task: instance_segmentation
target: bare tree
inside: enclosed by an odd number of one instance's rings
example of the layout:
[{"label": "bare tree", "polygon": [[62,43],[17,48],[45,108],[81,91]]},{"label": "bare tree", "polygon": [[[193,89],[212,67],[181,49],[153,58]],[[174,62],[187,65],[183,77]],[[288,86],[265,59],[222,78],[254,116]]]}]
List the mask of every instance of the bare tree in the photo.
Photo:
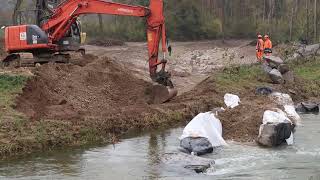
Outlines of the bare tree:
[{"label": "bare tree", "polygon": [[103,31],[103,19],[101,14],[98,14],[99,24],[100,32],[102,35]]},{"label": "bare tree", "polygon": [[17,0],[15,4],[14,13],[13,11],[12,20],[13,25],[17,25],[18,23],[18,19],[17,21],[18,16],[18,12],[20,8],[23,1],[24,0]]},{"label": "bare tree", "polygon": [[317,0],[314,0],[314,39],[316,42],[317,38]]},{"label": "bare tree", "polygon": [[306,27],[307,25],[306,30],[306,40],[309,40],[309,0],[306,0]]}]

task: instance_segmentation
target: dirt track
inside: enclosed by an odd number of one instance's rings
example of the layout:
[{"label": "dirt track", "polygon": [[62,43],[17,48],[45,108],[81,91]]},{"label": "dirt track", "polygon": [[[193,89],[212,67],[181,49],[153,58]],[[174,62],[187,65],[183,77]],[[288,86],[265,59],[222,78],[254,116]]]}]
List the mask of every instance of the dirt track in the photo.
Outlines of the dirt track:
[{"label": "dirt track", "polygon": [[[186,92],[194,88],[195,86],[206,78],[215,70],[219,69],[222,67],[238,64],[250,64],[256,62],[255,53],[255,47],[249,46],[250,40],[227,40],[223,43],[220,39],[215,41],[193,42],[177,42],[172,44],[173,50],[172,56],[169,57],[168,70],[172,73],[174,82],[180,93]],[[148,74],[147,53],[147,47],[146,43],[127,43],[123,46],[104,47],[85,45],[87,53],[96,55],[100,57],[105,56],[109,57],[114,60],[122,63],[129,69],[135,72],[135,75],[147,81],[151,81]]]}]

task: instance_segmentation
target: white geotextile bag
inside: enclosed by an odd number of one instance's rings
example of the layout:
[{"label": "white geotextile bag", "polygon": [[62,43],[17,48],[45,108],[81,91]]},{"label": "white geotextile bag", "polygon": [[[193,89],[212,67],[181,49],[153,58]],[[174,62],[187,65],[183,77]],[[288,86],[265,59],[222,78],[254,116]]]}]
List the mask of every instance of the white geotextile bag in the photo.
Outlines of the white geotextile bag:
[{"label": "white geotextile bag", "polygon": [[283,123],[288,122],[292,123],[291,121],[282,110],[276,108],[275,111],[268,110],[264,112],[263,119],[263,124],[272,123]]},{"label": "white geotextile bag", "polygon": [[240,99],[237,95],[229,94],[225,94],[224,99],[224,101],[227,107],[234,108],[238,106],[239,106],[240,100]]},{"label": "white geotextile bag", "polygon": [[194,117],[190,123],[184,128],[183,133],[179,140],[181,140],[188,137],[202,137],[207,138],[214,148],[215,147],[228,145],[225,141],[222,136],[222,125],[219,119],[218,120],[212,112],[208,112],[206,113],[201,113]]}]

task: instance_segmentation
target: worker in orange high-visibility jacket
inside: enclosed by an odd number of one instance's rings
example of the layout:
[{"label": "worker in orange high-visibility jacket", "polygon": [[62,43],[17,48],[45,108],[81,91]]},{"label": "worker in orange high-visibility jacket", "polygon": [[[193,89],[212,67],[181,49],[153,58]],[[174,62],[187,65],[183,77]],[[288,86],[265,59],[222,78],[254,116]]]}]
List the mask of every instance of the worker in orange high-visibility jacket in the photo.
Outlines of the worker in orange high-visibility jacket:
[{"label": "worker in orange high-visibility jacket", "polygon": [[268,35],[265,35],[264,38],[264,53],[266,56],[270,56],[272,53],[272,43]]},{"label": "worker in orange high-visibility jacket", "polygon": [[262,38],[262,34],[261,36],[259,33],[257,42],[256,47],[256,56],[258,61],[261,62],[262,60],[264,48],[264,42]]}]

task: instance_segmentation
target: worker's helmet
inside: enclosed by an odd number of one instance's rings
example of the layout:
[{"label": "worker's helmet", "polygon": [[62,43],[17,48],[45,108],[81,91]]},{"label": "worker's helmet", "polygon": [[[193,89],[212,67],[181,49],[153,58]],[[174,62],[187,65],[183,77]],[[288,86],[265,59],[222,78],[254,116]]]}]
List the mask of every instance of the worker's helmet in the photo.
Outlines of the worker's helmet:
[{"label": "worker's helmet", "polygon": [[262,38],[262,35],[259,34],[258,37],[259,39]]},{"label": "worker's helmet", "polygon": [[265,35],[264,38],[269,38],[269,36],[267,35]]}]

